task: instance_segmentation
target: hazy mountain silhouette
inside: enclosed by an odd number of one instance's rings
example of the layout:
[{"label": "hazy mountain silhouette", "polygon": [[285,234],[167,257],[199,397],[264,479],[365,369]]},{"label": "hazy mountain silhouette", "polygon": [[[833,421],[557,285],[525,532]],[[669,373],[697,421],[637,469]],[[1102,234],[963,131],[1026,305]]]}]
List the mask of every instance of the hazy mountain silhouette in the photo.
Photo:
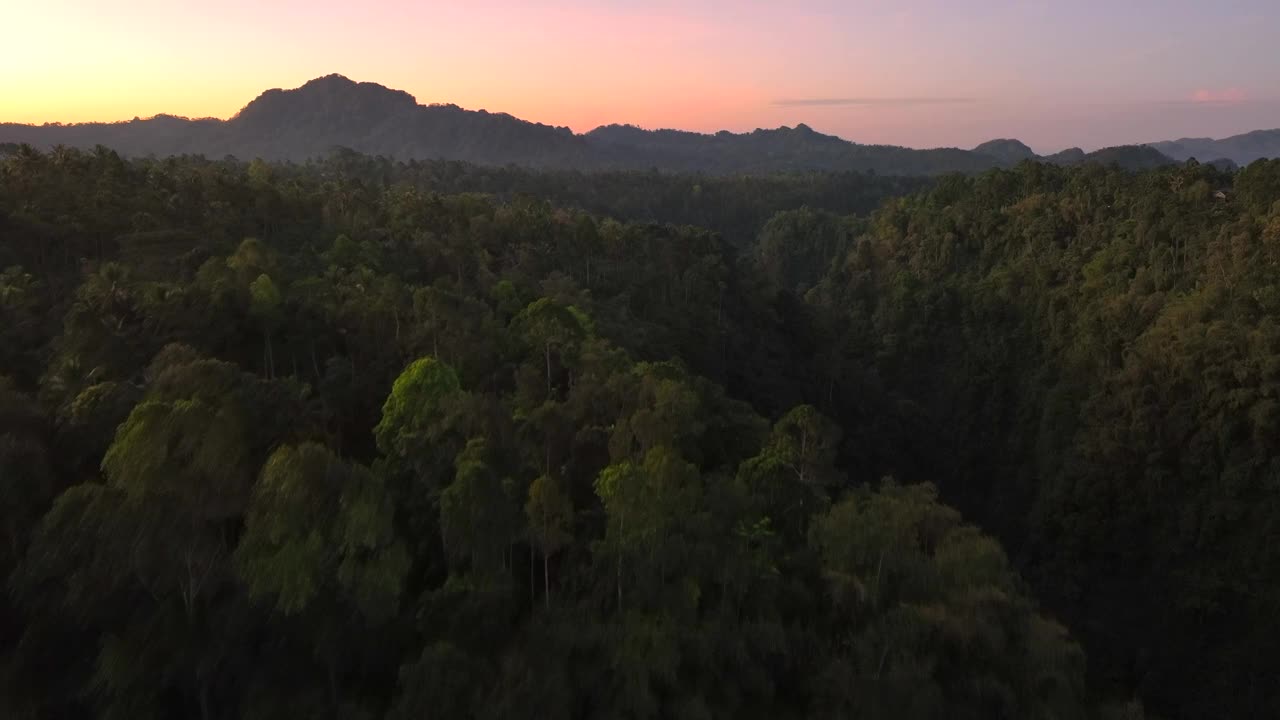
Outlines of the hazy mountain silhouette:
[{"label": "hazy mountain silhouette", "polygon": [[1038,157],[1032,149],[1017,139],[996,139],[981,144],[973,149],[974,153],[986,155],[1007,163],[1016,163],[1025,160],[1033,160]]},{"label": "hazy mountain silhouette", "polygon": [[1238,165],[1242,166],[1264,158],[1280,158],[1280,129],[1255,131],[1222,139],[1202,138],[1183,138],[1178,140],[1152,143],[1149,145],[1175,160],[1184,161],[1193,157],[1203,162],[1212,162],[1222,159],[1227,159]]},{"label": "hazy mountain silhouette", "polygon": [[1085,155],[1082,160],[1073,154],[1065,157],[1074,159],[1065,159],[1062,153],[1046,158],[1047,161],[1063,164],[1077,164],[1083,162],[1095,162],[1106,165],[1118,165],[1125,168],[1137,170],[1148,169],[1170,164],[1171,159],[1150,146],[1119,146],[1101,149]]},{"label": "hazy mountain silhouette", "polygon": [[[985,143],[972,151],[950,148],[920,150],[893,146],[859,144],[816,132],[805,125],[737,134],[725,131],[711,135],[671,130],[652,131],[624,125],[609,125],[579,136],[567,128],[532,123],[504,114],[465,110],[453,105],[420,105],[412,95],[372,83],[359,83],[331,74],[292,90],[268,89],[229,120],[191,119],[165,115],[119,123],[0,125],[0,142],[26,143],[39,147],[104,145],[128,155],[168,155],[195,154],[298,161],[326,155],[336,146],[399,159],[451,159],[483,164],[575,169],[650,169],[728,173],[816,170],[856,170],[901,175],[929,175],[947,172],[976,172],[1038,157],[1023,142],[1005,139]],[[1152,148],[1128,148],[1089,154],[1073,150],[1043,159],[1066,164],[1096,160],[1140,168],[1169,161]]]},{"label": "hazy mountain silhouette", "polygon": [[1041,158],[1046,162],[1062,165],[1072,165],[1086,162],[1090,156],[1078,147],[1073,147]]},{"label": "hazy mountain silhouette", "polygon": [[526,122],[504,114],[467,111],[452,105],[420,106],[412,95],[371,83],[357,83],[337,74],[315,79],[294,90],[267,90],[228,120],[191,120],[165,115],[122,123],[28,126],[11,124],[0,126],[0,142],[25,142],[36,146],[67,145],[85,147],[102,144],[129,155],[196,154],[299,161],[324,155],[336,146],[404,159],[421,158],[461,159],[483,164],[502,164],[574,166],[589,161],[590,149],[580,136],[575,136],[570,130]]},{"label": "hazy mountain silhouette", "polygon": [[711,135],[672,130],[649,131],[631,126],[614,125],[598,128],[583,136],[612,165],[626,167],[655,167],[672,170],[726,172],[758,172],[800,170],[869,170],[885,174],[935,174],[945,172],[977,172],[994,166],[990,158],[955,148],[919,150],[893,146],[861,145],[815,131],[801,123],[794,128],[762,129],[740,134],[724,131]]},{"label": "hazy mountain silhouette", "polygon": [[1003,164],[1014,164],[1026,160],[1034,160],[1061,165],[1074,165],[1091,162],[1107,165],[1115,164],[1128,169],[1147,169],[1169,164],[1174,160],[1149,146],[1121,146],[1104,148],[1087,154],[1079,148],[1071,148],[1051,155],[1037,156],[1030,147],[1015,139],[999,139],[986,142],[974,148],[973,152],[995,158]]}]

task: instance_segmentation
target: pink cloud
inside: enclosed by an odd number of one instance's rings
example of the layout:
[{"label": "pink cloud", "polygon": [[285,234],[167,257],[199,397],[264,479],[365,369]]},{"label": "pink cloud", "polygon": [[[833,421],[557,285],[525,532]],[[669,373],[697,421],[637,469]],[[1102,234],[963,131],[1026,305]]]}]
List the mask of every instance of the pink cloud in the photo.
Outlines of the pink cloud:
[{"label": "pink cloud", "polygon": [[1200,89],[1196,90],[1190,98],[1192,102],[1199,103],[1232,104],[1241,102],[1246,99],[1246,94],[1241,88],[1228,88],[1222,90]]}]

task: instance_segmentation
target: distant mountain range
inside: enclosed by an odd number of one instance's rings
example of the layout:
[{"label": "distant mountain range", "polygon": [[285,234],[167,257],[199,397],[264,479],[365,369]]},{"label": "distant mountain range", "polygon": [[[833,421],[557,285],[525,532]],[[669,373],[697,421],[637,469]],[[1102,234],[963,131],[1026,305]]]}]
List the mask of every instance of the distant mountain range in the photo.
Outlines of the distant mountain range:
[{"label": "distant mountain range", "polygon": [[1184,161],[1193,157],[1201,161],[1211,161],[1219,159],[1227,159],[1238,165],[1243,166],[1262,158],[1280,158],[1280,128],[1271,130],[1261,130],[1217,140],[1209,138],[1183,138],[1178,140],[1153,143],[1149,145],[1175,160]]},{"label": "distant mountain range", "polygon": [[819,170],[868,171],[896,175],[930,175],[948,172],[976,172],[1032,159],[1067,165],[1095,161],[1137,169],[1165,164],[1194,155],[1201,159],[1229,158],[1241,164],[1280,147],[1280,130],[1217,141],[1192,140],[1104,149],[1090,154],[1077,149],[1040,157],[1019,140],[994,140],[971,150],[948,148],[918,150],[893,146],[858,144],[814,131],[805,125],[737,134],[724,131],[711,135],[671,130],[649,130],[615,124],[577,135],[569,129],[528,122],[506,114],[465,110],[453,105],[420,105],[412,95],[372,83],[359,83],[331,74],[292,90],[268,89],[229,120],[184,118],[168,115],[117,123],[53,124],[40,125],[0,124],[0,143],[26,143],[38,147],[104,145],[129,156],[195,154],[299,161],[325,155],[338,147],[401,159],[451,159],[483,164],[583,170],[626,169],[729,173]]}]

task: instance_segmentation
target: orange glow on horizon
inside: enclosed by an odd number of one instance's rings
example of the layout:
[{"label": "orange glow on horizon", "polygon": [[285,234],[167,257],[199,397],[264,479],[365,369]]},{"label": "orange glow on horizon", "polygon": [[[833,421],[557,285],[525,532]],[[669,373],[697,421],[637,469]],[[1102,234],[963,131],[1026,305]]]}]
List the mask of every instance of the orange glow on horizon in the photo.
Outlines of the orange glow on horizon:
[{"label": "orange glow on horizon", "polygon": [[[29,124],[56,123],[115,122],[166,114],[185,117],[229,119],[268,87],[296,88],[309,78],[250,89],[235,82],[216,87],[206,84],[184,91],[180,86],[151,89],[144,85],[126,89],[101,85],[87,85],[73,94],[61,92],[55,87],[17,85],[17,92],[7,92],[0,100],[0,121]],[[627,97],[608,99],[596,97],[582,103],[560,103],[544,98],[516,96],[503,103],[443,95],[435,97],[392,85],[393,90],[405,90],[416,96],[420,104],[451,103],[467,109],[507,113],[528,121],[569,127],[579,133],[610,123],[627,123],[653,128],[717,128],[729,118],[760,108],[768,101],[748,93],[722,93],[711,99],[704,93],[680,98],[665,97],[660,104]],[[378,81],[353,76],[355,81]]]},{"label": "orange glow on horizon", "polygon": [[[954,4],[928,0],[800,0],[788,4],[751,0],[447,0],[220,0],[44,0],[7,6],[0,58],[0,123],[119,121],[159,114],[227,119],[267,88],[294,88],[331,72],[413,93],[421,104],[450,103],[583,131],[613,123],[708,132],[799,124],[859,142],[969,147],[993,137],[1019,137],[1044,150],[1234,132],[1273,126],[1280,99],[1273,85],[1280,62],[1264,58],[1242,67],[1221,52],[1190,67],[1180,47],[1168,39],[1179,35],[1136,10],[1107,4],[1108,25],[1100,32],[1094,0],[1057,4],[982,0]],[[1207,4],[1197,11],[1215,22],[1193,24],[1206,47],[1270,48],[1267,22],[1252,21],[1228,28]]]}]

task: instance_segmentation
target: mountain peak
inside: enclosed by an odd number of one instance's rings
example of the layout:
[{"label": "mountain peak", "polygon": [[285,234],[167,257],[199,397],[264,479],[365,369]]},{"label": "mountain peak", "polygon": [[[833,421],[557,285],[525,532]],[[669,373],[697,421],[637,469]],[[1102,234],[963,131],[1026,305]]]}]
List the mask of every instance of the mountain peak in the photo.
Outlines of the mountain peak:
[{"label": "mountain peak", "polygon": [[973,152],[986,155],[1008,163],[1016,163],[1025,160],[1033,160],[1037,158],[1036,154],[1029,146],[1017,139],[1002,138],[992,140],[981,144],[974,148]]},{"label": "mountain peak", "polygon": [[356,82],[341,74],[337,73],[333,73],[325,76],[318,77],[308,81],[298,89],[319,86],[353,86],[358,84]]},{"label": "mountain peak", "polygon": [[287,127],[292,124],[306,125],[318,118],[327,117],[331,123],[356,128],[377,123],[389,117],[418,107],[417,100],[407,92],[391,89],[376,83],[357,82],[339,74],[332,74],[309,81],[297,88],[287,90],[275,89],[265,91],[241,110],[231,121],[242,125]]}]

